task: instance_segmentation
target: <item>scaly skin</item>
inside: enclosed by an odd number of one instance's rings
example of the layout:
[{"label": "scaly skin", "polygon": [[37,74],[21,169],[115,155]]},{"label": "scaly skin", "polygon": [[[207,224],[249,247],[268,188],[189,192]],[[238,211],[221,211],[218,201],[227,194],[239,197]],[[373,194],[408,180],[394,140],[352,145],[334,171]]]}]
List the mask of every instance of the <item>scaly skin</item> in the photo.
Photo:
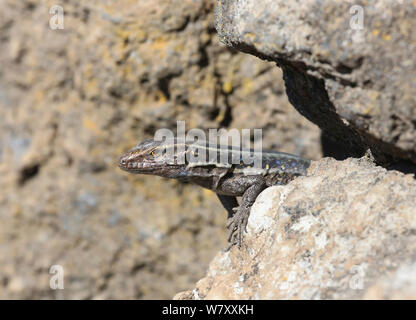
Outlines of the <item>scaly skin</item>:
[{"label": "scaly skin", "polygon": [[[212,146],[205,142],[191,145],[190,143],[175,139],[162,142],[149,139],[142,142],[120,157],[118,165],[121,169],[131,173],[156,175],[193,183],[216,192],[221,202],[228,213],[227,227],[230,231],[229,239],[230,247],[235,244],[241,247],[243,231],[245,231],[251,207],[259,194],[268,186],[285,184],[297,177],[306,174],[306,170],[310,165],[310,161],[297,156],[279,152],[264,151],[260,152],[244,149],[240,151],[234,148],[226,147]],[[261,159],[261,168],[255,169],[243,162],[243,155],[251,151],[251,155]],[[211,161],[201,161],[194,157],[205,153],[208,159],[209,152],[215,155],[214,160],[210,156]],[[231,159],[231,155],[237,159],[237,163],[232,164],[220,160],[226,154],[225,159]],[[243,197],[239,206],[236,197]],[[175,153],[165,151],[174,147]]]}]

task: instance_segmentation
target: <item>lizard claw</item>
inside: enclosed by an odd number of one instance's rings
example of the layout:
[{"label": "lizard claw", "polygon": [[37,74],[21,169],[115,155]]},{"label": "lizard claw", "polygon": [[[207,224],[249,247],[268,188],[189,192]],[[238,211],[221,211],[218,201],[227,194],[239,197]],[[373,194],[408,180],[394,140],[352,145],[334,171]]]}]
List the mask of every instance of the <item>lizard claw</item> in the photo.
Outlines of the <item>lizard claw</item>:
[{"label": "lizard claw", "polygon": [[233,217],[227,221],[227,227],[230,231],[228,239],[230,246],[226,249],[228,250],[234,245],[238,245],[239,248],[241,248],[243,237],[243,233],[247,231],[246,227],[247,225],[248,219],[250,212],[250,208],[240,206],[239,208],[235,208],[232,210],[236,212]]},{"label": "lizard claw", "polygon": [[232,212],[233,210],[234,214],[231,218],[227,219],[226,226],[229,230],[231,227],[231,226],[233,223],[235,219],[235,215],[237,211],[238,212],[239,207],[234,207],[233,209],[232,207]]}]

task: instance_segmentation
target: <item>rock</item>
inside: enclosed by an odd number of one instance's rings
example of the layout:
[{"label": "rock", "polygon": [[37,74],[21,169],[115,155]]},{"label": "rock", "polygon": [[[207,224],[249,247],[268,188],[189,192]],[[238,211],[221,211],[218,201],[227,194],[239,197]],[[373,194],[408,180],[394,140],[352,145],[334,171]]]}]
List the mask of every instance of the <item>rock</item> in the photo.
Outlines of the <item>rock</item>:
[{"label": "rock", "polygon": [[[339,162],[329,158],[325,158],[312,164],[307,176],[298,178],[286,185],[270,187],[261,193],[252,208],[242,249],[234,247],[228,252],[219,252],[210,265],[207,275],[197,283],[192,296],[204,299],[394,299],[416,298],[416,182],[412,176],[375,166],[366,159],[349,159]],[[182,297],[190,297],[185,292]]]},{"label": "rock", "polygon": [[[361,155],[370,147],[377,160],[383,162],[393,158],[406,159],[416,163],[416,32],[416,6],[414,1],[393,1],[385,0],[368,3],[364,1],[328,1],[309,0],[300,2],[279,0],[224,0],[218,2],[216,13],[216,27],[222,41],[228,45],[240,50],[277,63],[283,71],[287,93],[290,101],[298,111],[321,128],[326,136],[332,137],[338,149],[344,147],[342,158]],[[359,25],[361,12],[363,15],[363,24]],[[336,153],[331,149],[326,154]]]},{"label": "rock", "polygon": [[[212,192],[162,179],[130,175],[119,170],[116,164],[119,156],[139,141],[153,136],[155,130],[163,127],[176,129],[176,120],[185,120],[188,128],[264,128],[264,146],[317,159],[322,155],[319,145],[319,129],[296,112],[287,100],[280,71],[274,65],[235,51],[219,43],[213,22],[214,0],[162,0],[157,2],[146,0],[89,1],[71,0],[61,3],[64,13],[64,30],[49,29],[49,7],[58,3],[28,0],[2,0],[0,4],[0,65],[4,66],[0,73],[0,108],[2,116],[0,123],[0,266],[0,299],[100,299],[111,298],[118,299],[171,298],[175,292],[191,287],[202,276],[213,256],[226,243],[225,212]],[[50,290],[51,265],[61,265],[64,270],[65,290]]]}]

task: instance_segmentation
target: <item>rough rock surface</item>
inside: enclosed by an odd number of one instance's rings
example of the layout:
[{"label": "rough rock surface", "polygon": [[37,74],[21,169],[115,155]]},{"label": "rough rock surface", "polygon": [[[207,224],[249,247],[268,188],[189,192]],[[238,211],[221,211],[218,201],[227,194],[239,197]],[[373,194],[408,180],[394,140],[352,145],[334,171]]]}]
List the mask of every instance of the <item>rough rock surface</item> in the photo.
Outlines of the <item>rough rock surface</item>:
[{"label": "rough rock surface", "polygon": [[[217,0],[216,27],[223,42],[235,48],[278,63],[283,70],[287,93],[292,104],[306,117],[315,123],[340,146],[344,146],[343,157],[361,155],[369,146],[380,163],[392,158],[407,159],[416,163],[416,35],[416,2],[412,0],[396,1],[385,0],[377,1],[351,1],[313,0],[297,1],[275,0]],[[363,11],[363,28],[359,29],[360,7]]]},{"label": "rough rock surface", "polygon": [[[0,298],[170,298],[176,292],[190,287],[203,276],[209,262],[226,241],[225,213],[213,193],[162,179],[129,175],[118,170],[116,163],[118,156],[140,140],[151,136],[156,128],[175,128],[177,120],[185,120],[188,128],[264,128],[264,145],[270,147],[316,159],[320,157],[319,130],[296,112],[287,100],[280,71],[273,64],[232,50],[219,43],[213,22],[214,1],[194,0],[147,1],[112,0],[66,1],[2,0],[0,4],[0,119]],[[49,29],[49,7],[61,3],[64,10],[64,30]],[[64,290],[51,290],[49,268],[56,263],[64,268]]]},{"label": "rough rock surface", "polygon": [[339,162],[327,157],[312,164],[307,176],[298,178],[285,186],[270,187],[261,193],[252,208],[244,243],[241,250],[235,247],[228,252],[219,252],[211,263],[207,276],[199,281],[194,290],[178,294],[175,299],[382,299],[404,298],[416,299],[416,182],[412,175],[405,175],[396,171],[388,171],[369,162],[367,158],[351,159]]}]

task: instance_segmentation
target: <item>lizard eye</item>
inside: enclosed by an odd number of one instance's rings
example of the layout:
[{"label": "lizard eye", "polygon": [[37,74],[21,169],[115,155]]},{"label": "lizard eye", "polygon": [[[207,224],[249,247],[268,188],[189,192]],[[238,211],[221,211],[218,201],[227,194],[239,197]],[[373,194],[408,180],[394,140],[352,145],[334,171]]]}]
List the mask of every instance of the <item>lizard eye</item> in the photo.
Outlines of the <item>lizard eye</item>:
[{"label": "lizard eye", "polygon": [[151,154],[152,156],[157,157],[155,156],[160,156],[166,154],[166,149],[156,149],[152,151]]}]

